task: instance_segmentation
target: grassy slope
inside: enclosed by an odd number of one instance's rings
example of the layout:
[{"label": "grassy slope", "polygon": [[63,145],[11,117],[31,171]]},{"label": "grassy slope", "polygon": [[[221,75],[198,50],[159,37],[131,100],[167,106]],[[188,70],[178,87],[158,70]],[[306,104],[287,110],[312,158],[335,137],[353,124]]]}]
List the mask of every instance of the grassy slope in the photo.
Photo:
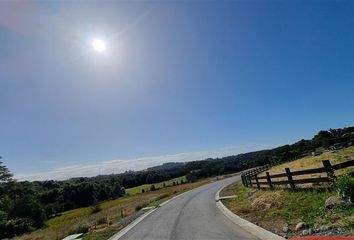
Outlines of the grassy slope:
[{"label": "grassy slope", "polygon": [[[269,170],[270,174],[283,173],[285,172],[285,168],[287,167],[294,171],[297,170],[301,170],[313,168],[318,168],[323,167],[322,160],[330,160],[332,165],[348,161],[354,159],[354,146],[334,152],[325,152],[318,156],[309,156],[290,162],[289,162],[273,167]],[[336,171],[337,176],[342,174],[354,171],[354,167],[348,168]],[[317,174],[307,175],[307,177],[311,176],[312,177],[327,176],[323,173],[321,174]],[[295,176],[294,179],[298,179],[304,176]],[[261,173],[260,176],[265,176],[265,173]]]},{"label": "grassy slope", "polygon": [[[149,191],[151,186],[151,184],[145,184],[132,188],[126,189],[126,193],[130,195],[134,195],[142,192],[143,188],[145,191]],[[167,186],[173,186],[173,182],[177,183],[181,183],[181,181],[187,181],[185,176],[183,176],[181,177],[175,178],[170,180],[154,184],[155,187],[158,188],[163,188],[163,184],[165,184]]]},{"label": "grassy slope", "polygon": [[[242,184],[238,183],[224,190],[222,195],[227,195],[236,194],[237,198],[233,199],[223,200],[226,206],[239,215],[274,232],[279,233],[284,225],[289,224],[290,231],[295,235],[294,228],[298,222],[303,221],[307,223],[309,227],[317,227],[321,225],[327,225],[330,227],[343,227],[348,230],[347,234],[354,235],[354,206],[339,206],[331,210],[325,209],[325,200],[330,196],[338,194],[330,189],[298,189],[294,191],[288,190],[274,190],[258,191],[254,189],[243,188]],[[327,152],[319,156],[313,157],[307,157],[277,166],[269,170],[272,173],[278,173],[283,172],[285,167],[296,170],[319,167],[323,166],[321,160],[329,159],[333,165],[334,164],[346,161],[354,158],[354,146],[334,153]],[[353,169],[348,169],[344,171],[337,171],[336,174],[339,175],[349,171],[353,171]],[[253,195],[249,200],[248,193],[253,191]]]},{"label": "grassy slope", "polygon": [[[85,239],[98,239],[96,240],[106,239],[124,227],[118,224],[122,218],[122,211],[124,217],[129,216],[136,212],[136,208],[138,207],[157,204],[162,201],[183,192],[210,182],[211,179],[206,179],[193,183],[188,183],[175,186],[171,186],[173,181],[181,183],[180,182],[184,177],[179,178],[166,181],[166,185],[171,187],[168,187],[162,188],[156,191],[152,191],[141,193],[142,187],[127,189],[127,195],[118,199],[106,201],[100,204],[102,211],[101,211],[92,215],[90,207],[76,209],[65,212],[60,216],[50,219],[47,223],[48,227],[36,231],[16,238],[15,239],[27,240],[42,239],[61,239],[70,234],[81,232],[87,227],[97,225],[97,228],[85,237]],[[97,224],[101,221],[106,219],[111,222],[117,227],[107,227],[107,224]],[[163,182],[154,185],[157,187],[163,187]]]}]

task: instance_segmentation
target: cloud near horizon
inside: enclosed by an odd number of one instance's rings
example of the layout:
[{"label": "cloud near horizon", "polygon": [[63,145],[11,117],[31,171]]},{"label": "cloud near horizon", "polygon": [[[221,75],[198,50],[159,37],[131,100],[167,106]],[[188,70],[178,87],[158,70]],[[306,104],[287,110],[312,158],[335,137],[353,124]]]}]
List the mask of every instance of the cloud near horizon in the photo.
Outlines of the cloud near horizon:
[{"label": "cloud near horizon", "polygon": [[137,171],[165,163],[170,162],[186,162],[211,158],[222,157],[239,154],[245,152],[259,150],[271,147],[272,146],[261,146],[248,146],[230,147],[222,148],[210,151],[203,151],[187,153],[180,153],[176,154],[146,157],[131,159],[123,159],[109,160],[94,164],[65,166],[44,172],[34,173],[21,173],[15,174],[15,178],[21,181],[52,180],[63,180],[76,177],[90,177],[98,175],[111,174],[116,174],[131,170]]}]

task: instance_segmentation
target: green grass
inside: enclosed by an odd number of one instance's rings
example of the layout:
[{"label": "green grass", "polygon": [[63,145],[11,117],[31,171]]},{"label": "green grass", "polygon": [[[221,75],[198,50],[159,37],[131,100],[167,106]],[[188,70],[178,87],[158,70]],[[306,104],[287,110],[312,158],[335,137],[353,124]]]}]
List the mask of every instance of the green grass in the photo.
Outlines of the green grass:
[{"label": "green grass", "polygon": [[170,180],[158,183],[152,184],[146,184],[142,185],[132,188],[130,188],[126,189],[126,193],[129,195],[133,195],[142,193],[143,188],[145,191],[145,192],[150,190],[151,185],[155,185],[155,188],[163,188],[163,186],[164,182],[166,186],[173,186],[173,182],[177,183],[181,183],[181,181],[187,182],[185,181],[187,181],[185,176],[180,177],[176,178]]},{"label": "green grass", "polygon": [[[354,209],[353,205],[340,205],[330,210],[325,208],[325,201],[329,196],[338,195],[333,189],[309,189],[287,190],[269,190],[261,191],[245,188],[240,182],[232,186],[234,193],[237,197],[233,199],[222,200],[228,208],[235,213],[272,231],[280,231],[285,224],[288,224],[291,231],[294,231],[296,224],[301,221],[304,221],[308,227],[317,227],[321,225],[327,225],[330,227],[339,227],[346,228],[349,232],[354,233],[353,227],[354,223]],[[253,191],[253,195],[249,200],[248,193]]]}]

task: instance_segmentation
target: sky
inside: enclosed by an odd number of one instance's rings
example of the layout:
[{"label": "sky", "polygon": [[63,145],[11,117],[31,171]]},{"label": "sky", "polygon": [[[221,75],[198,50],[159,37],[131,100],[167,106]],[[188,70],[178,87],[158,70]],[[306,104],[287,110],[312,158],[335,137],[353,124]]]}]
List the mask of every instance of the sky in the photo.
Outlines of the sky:
[{"label": "sky", "polygon": [[[354,14],[354,1],[264,1],[260,0],[228,1],[1,1],[0,7],[0,154],[5,165],[21,180],[64,179],[77,176],[90,176],[142,169],[170,161],[178,162],[225,156],[244,152],[269,148],[310,138],[320,130],[354,125]],[[95,52],[90,44],[96,37],[106,42],[106,52]]]}]

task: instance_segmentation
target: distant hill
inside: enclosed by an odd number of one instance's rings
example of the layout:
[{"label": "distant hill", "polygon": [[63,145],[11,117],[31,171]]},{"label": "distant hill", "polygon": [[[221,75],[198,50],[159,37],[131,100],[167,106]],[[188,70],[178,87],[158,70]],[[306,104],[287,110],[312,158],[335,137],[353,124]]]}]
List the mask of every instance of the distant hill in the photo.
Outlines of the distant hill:
[{"label": "distant hill", "polygon": [[167,170],[169,170],[175,168],[179,168],[185,166],[186,163],[184,162],[180,163],[182,162],[167,162],[169,163],[164,163],[164,164],[148,168],[146,169],[149,171]]}]

